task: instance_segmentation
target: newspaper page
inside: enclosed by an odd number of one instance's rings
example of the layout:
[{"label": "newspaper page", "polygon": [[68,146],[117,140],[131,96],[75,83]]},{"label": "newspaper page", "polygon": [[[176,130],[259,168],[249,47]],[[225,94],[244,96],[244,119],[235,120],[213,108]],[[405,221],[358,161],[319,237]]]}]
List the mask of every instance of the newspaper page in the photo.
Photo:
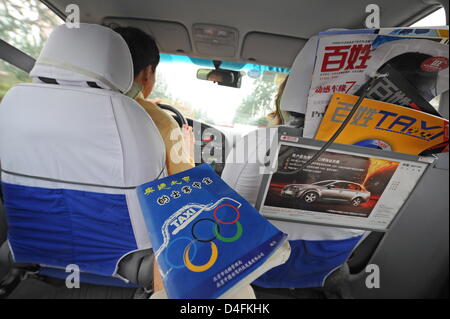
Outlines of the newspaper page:
[{"label": "newspaper page", "polygon": [[[432,74],[433,79],[429,79],[423,89],[428,100],[448,90],[449,71],[448,66],[448,29],[367,29],[363,30],[333,31],[320,33],[315,64],[305,117],[305,125],[303,137],[313,138],[319,126],[331,97],[335,92],[350,94],[355,94],[370,78],[374,74],[387,62],[402,55],[410,53],[418,54],[424,57],[425,64],[419,66],[430,71],[430,66],[434,67]],[[423,82],[416,84],[422,86]]]}]

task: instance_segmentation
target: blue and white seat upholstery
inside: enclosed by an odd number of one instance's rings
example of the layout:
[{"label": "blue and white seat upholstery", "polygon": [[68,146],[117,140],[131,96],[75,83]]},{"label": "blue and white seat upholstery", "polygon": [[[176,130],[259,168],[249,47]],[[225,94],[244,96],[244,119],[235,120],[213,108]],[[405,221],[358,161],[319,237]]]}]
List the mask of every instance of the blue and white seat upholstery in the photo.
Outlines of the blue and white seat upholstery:
[{"label": "blue and white seat upholstery", "polygon": [[126,43],[121,36],[110,29],[97,25],[81,24],[80,28],[71,29],[63,25],[53,31],[30,73],[34,83],[16,85],[7,94],[0,105],[0,141],[1,179],[8,225],[8,240],[15,262],[45,265],[51,275],[70,264],[76,264],[83,273],[107,278],[120,277],[117,272],[119,262],[132,253],[151,248],[143,216],[134,187],[165,175],[165,148],[158,130],[144,109],[133,100],[124,95],[131,87],[133,80],[132,58]]},{"label": "blue and white seat upholstery", "polygon": [[[291,255],[286,263],[272,269],[256,280],[254,284],[267,288],[298,288],[321,287],[330,273],[344,264],[353,250],[363,237],[364,231],[277,221],[271,221],[274,225],[287,234],[291,248]],[[237,146],[230,153],[221,177],[233,188],[245,198],[254,205],[257,199],[259,186],[261,184],[263,175],[259,174],[262,163],[253,162],[239,163],[232,163],[232,159],[240,156],[235,156],[235,150],[247,149],[247,154],[264,153],[260,149],[266,149],[267,141],[259,138],[259,136],[272,136],[267,132],[261,132],[267,128],[251,133],[260,135],[250,138],[243,138],[240,143],[245,143],[245,146]],[[303,114],[311,84],[311,78],[314,66],[316,49],[318,38],[313,36],[305,45],[299,54],[294,63],[281,100],[281,110]]]}]

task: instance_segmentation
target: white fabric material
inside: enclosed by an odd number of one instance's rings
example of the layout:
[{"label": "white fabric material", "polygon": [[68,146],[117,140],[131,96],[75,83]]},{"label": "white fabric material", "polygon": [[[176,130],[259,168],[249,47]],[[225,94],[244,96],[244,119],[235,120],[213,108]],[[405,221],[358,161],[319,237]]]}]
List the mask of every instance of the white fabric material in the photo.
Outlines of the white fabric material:
[{"label": "white fabric material", "polygon": [[142,107],[130,98],[110,91],[40,84],[21,84],[10,90],[2,103],[0,112],[1,116],[2,129],[0,148],[2,156],[2,165],[3,169],[30,175],[46,176],[50,178],[112,186],[127,187],[137,186],[157,176],[164,167],[164,146],[158,130],[151,119]]},{"label": "white fabric material", "polygon": [[[0,161],[3,169],[17,173],[74,182],[119,187],[133,187],[155,179],[165,169],[165,148],[158,130],[151,119],[142,107],[133,100],[119,93],[100,89],[69,87],[44,84],[21,84],[11,89],[0,104]],[[2,181],[23,185],[82,190],[106,193],[125,193],[135,235],[139,248],[149,248],[150,246],[141,210],[134,190],[116,190],[107,188],[64,184],[2,174]]]},{"label": "white fabric material", "polygon": [[[82,81],[73,81],[59,80],[58,83],[59,85],[66,86],[74,86],[87,88],[91,88],[92,87],[87,84],[88,80]],[[33,78],[31,83],[45,84],[45,82],[38,78]],[[101,85],[101,83],[96,83],[99,87],[105,89],[110,89],[105,85]]]},{"label": "white fabric material", "polygon": [[79,28],[68,28],[64,25],[59,26],[52,32],[43,49],[34,67],[30,73],[30,77],[46,77],[58,80],[70,81],[74,82],[81,81],[94,81],[102,87],[107,88],[125,93],[130,89],[133,81],[133,64],[131,54],[127,45],[123,38],[117,33],[110,29],[99,25],[82,23]]},{"label": "white fabric material", "polygon": [[296,58],[292,66],[286,86],[281,99],[280,105],[281,111],[290,111],[305,114],[306,110],[307,101],[311,85],[315,62],[317,45],[318,45],[318,36],[314,36],[309,39]]},{"label": "white fabric material", "polygon": [[[263,176],[260,172],[261,163],[231,163],[231,159],[235,156],[234,152],[240,147],[236,146],[230,153],[226,164],[221,177],[226,183],[253,205],[255,205]],[[346,239],[361,235],[365,231],[359,230],[304,224],[270,220],[272,224],[288,235],[288,240],[335,240]],[[247,154],[251,154],[265,147],[266,141],[258,141],[255,139],[248,139],[246,144]],[[269,128],[259,130],[268,130]],[[236,143],[242,143],[242,140]]]},{"label": "white fabric material", "polygon": [[[48,65],[40,65],[42,66],[35,65],[32,71],[38,73],[42,71],[43,76],[55,79],[57,79],[58,84],[65,86],[74,86],[90,88],[87,82],[94,82],[101,88],[105,89],[112,90],[109,86],[96,79],[95,78],[80,74],[76,74],[71,71],[62,69],[54,66]],[[46,83],[39,78],[35,76],[31,78],[33,83]]]}]

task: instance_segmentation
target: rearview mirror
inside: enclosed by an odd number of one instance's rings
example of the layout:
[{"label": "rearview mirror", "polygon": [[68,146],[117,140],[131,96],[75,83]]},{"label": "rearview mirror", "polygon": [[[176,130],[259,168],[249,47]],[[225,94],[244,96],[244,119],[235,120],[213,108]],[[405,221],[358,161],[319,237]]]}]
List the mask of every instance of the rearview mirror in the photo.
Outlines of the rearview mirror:
[{"label": "rearview mirror", "polygon": [[199,69],[197,72],[197,79],[211,81],[217,83],[222,86],[227,86],[237,88],[241,88],[241,73],[237,71],[226,70],[222,69]]}]

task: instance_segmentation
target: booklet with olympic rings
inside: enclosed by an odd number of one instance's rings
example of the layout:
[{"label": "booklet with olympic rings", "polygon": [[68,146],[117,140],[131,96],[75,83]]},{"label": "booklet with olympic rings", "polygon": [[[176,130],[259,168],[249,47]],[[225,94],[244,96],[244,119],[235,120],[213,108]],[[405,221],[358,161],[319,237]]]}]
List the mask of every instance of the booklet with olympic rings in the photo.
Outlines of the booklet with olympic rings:
[{"label": "booklet with olympic rings", "polygon": [[167,294],[169,298],[222,298],[227,292],[245,279],[249,279],[261,274],[277,264],[267,265],[271,258],[287,241],[287,236],[270,223],[249,203],[222,180],[207,163],[192,169],[142,185],[137,188],[138,196],[150,238]]}]

